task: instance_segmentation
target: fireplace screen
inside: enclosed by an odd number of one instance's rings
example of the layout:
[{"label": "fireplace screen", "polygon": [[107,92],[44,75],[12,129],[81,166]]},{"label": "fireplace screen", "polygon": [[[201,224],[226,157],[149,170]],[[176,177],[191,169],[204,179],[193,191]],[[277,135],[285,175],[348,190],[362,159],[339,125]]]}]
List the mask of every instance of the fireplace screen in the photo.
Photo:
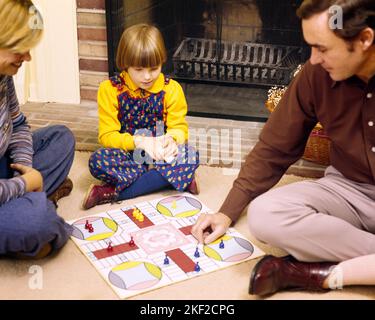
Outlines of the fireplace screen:
[{"label": "fireplace screen", "polygon": [[162,71],[181,83],[185,92],[189,106],[189,114],[236,119],[266,121],[268,113],[264,106],[268,89],[274,86],[288,85],[297,66],[308,58],[309,50],[303,41],[300,23],[294,12],[303,0],[151,0],[106,0],[109,59],[110,74],[117,71],[114,64],[117,45],[123,29],[131,25],[144,22],[156,25],[162,31],[168,52],[168,61]]},{"label": "fireplace screen", "polygon": [[288,85],[292,73],[298,64],[302,49],[298,47],[240,42],[219,41],[208,39],[186,38],[182,42],[173,56],[174,73],[178,78],[204,80],[218,82],[223,82],[247,84],[269,85]]}]

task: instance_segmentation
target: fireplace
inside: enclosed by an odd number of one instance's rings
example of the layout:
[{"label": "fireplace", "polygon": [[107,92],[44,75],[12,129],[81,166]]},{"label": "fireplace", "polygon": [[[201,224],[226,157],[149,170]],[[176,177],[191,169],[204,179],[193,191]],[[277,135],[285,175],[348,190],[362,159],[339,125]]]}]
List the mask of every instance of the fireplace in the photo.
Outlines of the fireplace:
[{"label": "fireplace", "polygon": [[137,23],[146,22],[158,26],[163,34],[168,52],[168,61],[163,68],[164,73],[179,81],[185,92],[189,107],[189,115],[194,115],[242,120],[267,121],[268,113],[264,106],[269,87],[288,85],[296,67],[307,59],[309,51],[303,40],[300,23],[294,12],[303,0],[290,0],[286,1],[274,0],[106,0],[109,74],[117,72],[115,65],[116,48],[123,29]]}]

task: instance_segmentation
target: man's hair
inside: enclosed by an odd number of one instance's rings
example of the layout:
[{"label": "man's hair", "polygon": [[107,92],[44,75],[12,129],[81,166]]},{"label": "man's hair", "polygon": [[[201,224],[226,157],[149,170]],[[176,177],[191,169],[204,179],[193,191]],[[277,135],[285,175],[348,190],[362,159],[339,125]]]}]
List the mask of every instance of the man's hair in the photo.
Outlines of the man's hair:
[{"label": "man's hair", "polygon": [[154,26],[146,24],[138,24],[130,27],[125,30],[122,35],[118,47],[116,61],[117,67],[121,70],[126,70],[130,67],[156,67],[161,65],[166,62],[167,58],[166,50],[163,38],[159,30]]},{"label": "man's hair", "polygon": [[333,31],[337,36],[347,41],[350,41],[354,39],[359,35],[361,31],[368,27],[375,30],[375,0],[304,0],[303,2],[297,11],[297,16],[302,19],[308,19],[312,16],[323,12],[329,10],[330,7],[335,5],[341,7],[343,12],[343,29],[336,28]]},{"label": "man's hair", "polygon": [[41,16],[38,10],[36,9],[31,0],[0,0],[0,49],[8,49],[17,53],[25,53],[35,46],[40,41],[43,31],[43,24]]}]

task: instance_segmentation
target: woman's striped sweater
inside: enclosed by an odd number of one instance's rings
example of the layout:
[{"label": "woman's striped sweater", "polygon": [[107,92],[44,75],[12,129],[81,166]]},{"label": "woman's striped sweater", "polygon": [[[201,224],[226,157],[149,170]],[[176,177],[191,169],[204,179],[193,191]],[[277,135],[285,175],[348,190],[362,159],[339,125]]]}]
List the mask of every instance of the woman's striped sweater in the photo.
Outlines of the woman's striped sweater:
[{"label": "woman's striped sweater", "polygon": [[[12,163],[17,163],[32,167],[33,154],[32,137],[30,130],[25,117],[21,112],[19,106],[12,77],[8,76],[0,76],[0,159],[7,152],[9,153]],[[14,177],[10,179],[0,179],[0,205],[14,198],[22,196],[25,192],[26,187],[25,182],[19,173],[15,173]]]}]

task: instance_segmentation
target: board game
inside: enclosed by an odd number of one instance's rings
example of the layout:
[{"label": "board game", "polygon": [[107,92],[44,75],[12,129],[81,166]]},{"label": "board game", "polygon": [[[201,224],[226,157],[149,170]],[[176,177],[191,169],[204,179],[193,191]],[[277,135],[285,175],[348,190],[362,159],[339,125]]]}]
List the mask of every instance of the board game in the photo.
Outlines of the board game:
[{"label": "board game", "polygon": [[263,251],[258,248],[234,229],[230,228],[227,233],[215,241],[206,245],[198,244],[197,240],[190,233],[191,229],[198,217],[202,214],[214,213],[191,194],[182,194],[140,203],[133,206],[128,206],[67,222],[73,226],[73,232],[71,238],[120,298],[127,298],[148,291],[208,273],[264,255]]}]

